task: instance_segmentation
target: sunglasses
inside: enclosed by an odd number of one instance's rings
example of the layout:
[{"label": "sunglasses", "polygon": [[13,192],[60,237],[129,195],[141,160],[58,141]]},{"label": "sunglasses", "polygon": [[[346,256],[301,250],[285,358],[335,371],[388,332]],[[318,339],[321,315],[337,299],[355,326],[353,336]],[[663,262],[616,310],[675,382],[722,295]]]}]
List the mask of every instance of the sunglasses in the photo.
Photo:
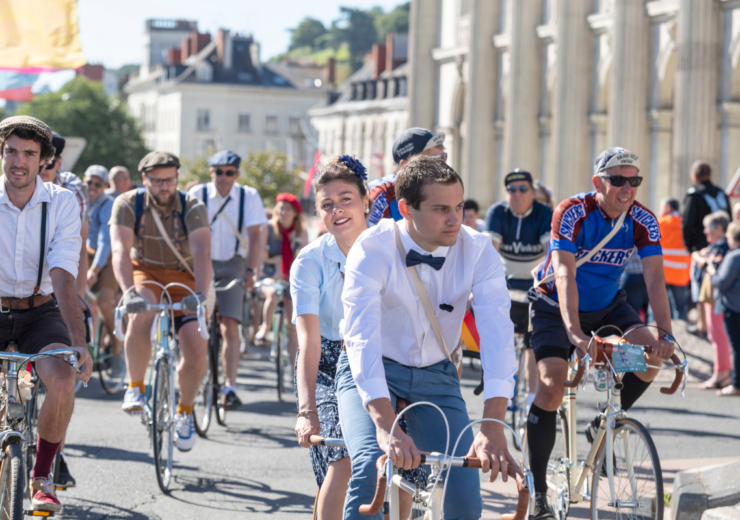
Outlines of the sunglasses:
[{"label": "sunglasses", "polygon": [[92,180],[88,180],[86,183],[88,187],[92,187],[93,186],[98,189],[103,187],[103,183],[96,181]]},{"label": "sunglasses", "polygon": [[45,169],[48,170],[54,169],[55,166],[58,159],[59,158],[53,158],[45,167]]},{"label": "sunglasses", "polygon": [[238,170],[222,170],[218,168],[214,170],[217,176],[221,176],[225,174],[228,177],[233,177],[237,175],[238,175]]},{"label": "sunglasses", "polygon": [[448,155],[445,151],[444,153],[438,155],[434,155],[430,157],[435,157],[440,159],[445,162],[447,161]]},{"label": "sunglasses", "polygon": [[615,187],[622,187],[628,182],[631,187],[639,187],[643,179],[641,176],[627,177],[620,175],[598,175],[602,178],[608,179],[610,184]]},{"label": "sunglasses", "polygon": [[527,185],[511,186],[511,185],[506,187],[506,190],[511,194],[515,194],[518,190],[521,194],[528,193],[530,189]]}]

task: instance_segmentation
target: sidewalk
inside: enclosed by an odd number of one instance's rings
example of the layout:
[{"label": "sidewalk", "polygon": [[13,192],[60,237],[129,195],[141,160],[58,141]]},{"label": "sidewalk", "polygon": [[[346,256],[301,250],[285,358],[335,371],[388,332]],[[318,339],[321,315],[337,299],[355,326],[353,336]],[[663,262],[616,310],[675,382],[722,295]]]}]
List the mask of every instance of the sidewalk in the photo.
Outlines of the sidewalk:
[{"label": "sidewalk", "polygon": [[[498,519],[502,514],[514,512],[516,505],[516,495],[514,482],[504,483],[499,478],[495,483],[484,482],[480,485],[483,499],[483,511],[482,519]],[[668,493],[672,492],[673,482],[677,472],[689,469],[693,469],[733,461],[738,457],[721,457],[717,458],[682,459],[661,461],[664,484],[664,491]],[[590,501],[578,504],[572,504],[568,518],[579,519],[585,519],[590,518]],[[668,507],[666,507],[663,518],[669,518]]]}]

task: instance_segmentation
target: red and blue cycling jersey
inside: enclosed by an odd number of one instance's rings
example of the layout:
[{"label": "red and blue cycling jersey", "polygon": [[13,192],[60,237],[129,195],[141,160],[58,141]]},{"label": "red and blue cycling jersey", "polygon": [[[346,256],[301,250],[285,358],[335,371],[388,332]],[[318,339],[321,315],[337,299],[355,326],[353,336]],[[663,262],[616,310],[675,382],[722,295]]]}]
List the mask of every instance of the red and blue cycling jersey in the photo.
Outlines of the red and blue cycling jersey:
[{"label": "red and blue cycling jersey", "polygon": [[[655,255],[662,255],[659,224],[653,213],[635,201],[630,208],[620,231],[586,263],[578,268],[576,274],[580,312],[590,312],[602,310],[612,302],[618,292],[620,280],[626,264],[636,248],[641,259]],[[556,250],[572,252],[577,260],[589,253],[612,229],[614,221],[606,215],[598,205],[595,192],[579,194],[560,203],[553,214],[550,240],[546,259],[539,272],[539,280],[553,272],[552,252]],[[539,291],[557,301],[557,290],[554,281],[537,287]]]}]

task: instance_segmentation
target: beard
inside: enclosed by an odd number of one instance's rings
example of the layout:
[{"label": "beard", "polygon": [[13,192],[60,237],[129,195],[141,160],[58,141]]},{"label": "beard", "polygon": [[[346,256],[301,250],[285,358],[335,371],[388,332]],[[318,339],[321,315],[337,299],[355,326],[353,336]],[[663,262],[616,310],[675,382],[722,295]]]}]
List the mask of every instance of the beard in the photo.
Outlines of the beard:
[{"label": "beard", "polygon": [[174,198],[175,193],[161,192],[155,195],[153,193],[152,195],[158,206],[163,207],[167,207]]}]

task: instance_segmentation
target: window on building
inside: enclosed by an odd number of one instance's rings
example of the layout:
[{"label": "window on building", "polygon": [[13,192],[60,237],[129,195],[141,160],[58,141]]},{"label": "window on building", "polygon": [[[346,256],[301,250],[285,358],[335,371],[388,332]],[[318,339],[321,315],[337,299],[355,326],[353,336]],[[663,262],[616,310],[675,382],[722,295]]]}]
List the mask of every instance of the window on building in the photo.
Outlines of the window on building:
[{"label": "window on building", "polygon": [[407,94],[407,84],[406,77],[399,78],[397,93],[397,97],[405,97]]},{"label": "window on building", "polygon": [[243,113],[238,115],[238,132],[243,133],[251,133],[251,121],[250,114],[245,114]]},{"label": "window on building", "polygon": [[197,109],[197,131],[206,131],[210,130],[210,110],[206,109]]},{"label": "window on building", "polygon": [[300,118],[296,116],[291,116],[289,119],[289,132],[292,137],[296,137],[300,135]]},{"label": "window on building", "polygon": [[278,117],[275,115],[267,115],[265,125],[265,134],[272,135],[278,135]]}]

